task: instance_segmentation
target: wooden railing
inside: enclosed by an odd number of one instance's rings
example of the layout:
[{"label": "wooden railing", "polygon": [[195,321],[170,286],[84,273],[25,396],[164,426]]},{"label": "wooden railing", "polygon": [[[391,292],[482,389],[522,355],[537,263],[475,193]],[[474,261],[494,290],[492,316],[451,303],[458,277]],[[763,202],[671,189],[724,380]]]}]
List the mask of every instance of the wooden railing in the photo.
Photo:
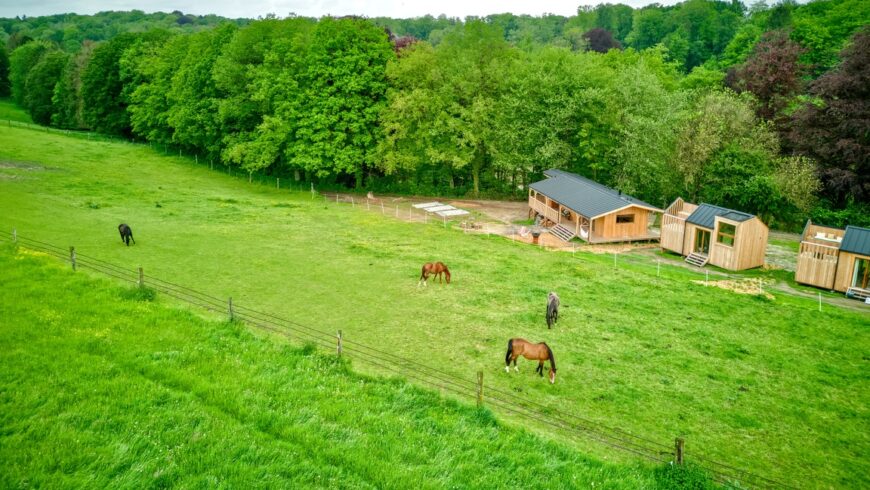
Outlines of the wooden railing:
[{"label": "wooden railing", "polygon": [[685,225],[685,219],[669,214],[662,215],[661,230],[661,237],[660,242],[662,247],[674,251],[681,253],[683,248],[683,244]]},{"label": "wooden railing", "polygon": [[560,222],[559,217],[559,211],[548,206],[546,203],[539,201],[535,198],[529,196],[529,206],[539,214],[552,221],[558,223]]},{"label": "wooden railing", "polygon": [[832,289],[837,266],[839,252],[838,247],[820,244],[807,241],[801,241],[795,278],[796,282]]}]

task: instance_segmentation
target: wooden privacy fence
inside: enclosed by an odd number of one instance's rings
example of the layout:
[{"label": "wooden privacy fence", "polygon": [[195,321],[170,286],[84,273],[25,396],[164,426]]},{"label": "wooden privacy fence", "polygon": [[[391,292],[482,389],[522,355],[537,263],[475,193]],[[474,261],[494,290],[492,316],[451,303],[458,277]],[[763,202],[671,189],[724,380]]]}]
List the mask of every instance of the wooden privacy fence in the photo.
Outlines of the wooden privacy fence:
[{"label": "wooden privacy fence", "polygon": [[779,487],[789,489],[789,485],[722,463],[711,460],[693,452],[687,456],[683,438],[677,437],[672,446],[613,427],[609,427],[571,413],[554,408],[493,386],[487,386],[485,392],[483,371],[477,372],[476,379],[468,379],[392,353],[385,350],[348,339],[340,329],[335,335],[273,314],[238,305],[229,296],[226,300],[146,274],[142,267],[131,269],[82,254],[73,247],[66,249],[49,243],[23,237],[14,230],[12,234],[0,234],[0,240],[43,253],[69,263],[74,270],[89,269],[142,288],[148,287],[188,304],[216,312],[226,312],[229,321],[240,321],[258,329],[315,345],[338,356],[360,361],[393,374],[418,381],[421,385],[464,398],[473,398],[479,407],[487,406],[556,430],[567,437],[583,441],[590,441],[658,464],[690,462],[706,471],[718,482],[768,488]]}]

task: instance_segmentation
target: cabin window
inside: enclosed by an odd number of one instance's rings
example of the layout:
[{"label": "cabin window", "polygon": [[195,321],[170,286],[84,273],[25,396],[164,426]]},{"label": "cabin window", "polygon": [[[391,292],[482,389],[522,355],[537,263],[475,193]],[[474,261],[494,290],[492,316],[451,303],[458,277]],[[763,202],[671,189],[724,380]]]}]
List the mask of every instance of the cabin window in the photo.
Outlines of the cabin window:
[{"label": "cabin window", "polygon": [[719,227],[719,231],[717,237],[718,242],[728,246],[734,246],[734,239],[736,231],[736,226],[734,225],[724,223],[720,223]]},{"label": "cabin window", "polygon": [[633,223],[635,218],[634,214],[626,214],[624,215],[617,215],[616,218],[616,223],[618,224],[622,224]]}]

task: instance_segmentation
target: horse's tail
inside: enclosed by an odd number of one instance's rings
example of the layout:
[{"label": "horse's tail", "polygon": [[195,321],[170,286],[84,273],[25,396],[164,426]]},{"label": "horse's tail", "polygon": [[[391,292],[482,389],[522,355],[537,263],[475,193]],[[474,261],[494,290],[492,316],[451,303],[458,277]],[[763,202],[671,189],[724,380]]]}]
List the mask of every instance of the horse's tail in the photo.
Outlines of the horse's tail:
[{"label": "horse's tail", "polygon": [[507,351],[505,359],[506,365],[509,366],[511,359],[513,348],[512,343],[513,345],[513,339],[509,339],[507,347]]},{"label": "horse's tail", "polygon": [[546,347],[551,365],[551,369],[555,372],[556,370],[556,366],[554,356],[552,351],[549,346],[545,343],[542,344]]}]

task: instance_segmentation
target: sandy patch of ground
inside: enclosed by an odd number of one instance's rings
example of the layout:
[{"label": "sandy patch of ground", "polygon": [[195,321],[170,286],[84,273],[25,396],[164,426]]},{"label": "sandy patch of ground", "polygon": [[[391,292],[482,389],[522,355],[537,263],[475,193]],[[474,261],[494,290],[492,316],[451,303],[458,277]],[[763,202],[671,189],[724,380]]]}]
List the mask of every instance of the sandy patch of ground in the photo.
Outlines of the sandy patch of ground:
[{"label": "sandy patch of ground", "polygon": [[775,297],[763,289],[765,285],[771,285],[771,281],[766,281],[760,278],[745,278],[747,279],[729,280],[724,280],[708,282],[701,280],[693,280],[692,283],[722,288],[740,294],[747,294],[761,296],[771,300]]}]

